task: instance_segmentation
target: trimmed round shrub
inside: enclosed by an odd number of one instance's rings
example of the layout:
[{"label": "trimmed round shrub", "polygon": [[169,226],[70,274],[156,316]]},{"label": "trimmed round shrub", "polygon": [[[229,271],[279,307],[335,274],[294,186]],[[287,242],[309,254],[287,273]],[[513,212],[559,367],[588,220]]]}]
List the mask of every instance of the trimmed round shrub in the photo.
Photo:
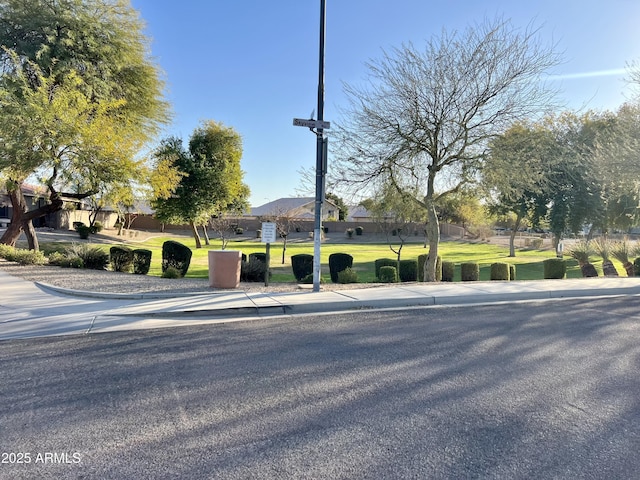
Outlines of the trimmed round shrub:
[{"label": "trimmed round shrub", "polygon": [[313,273],[313,255],[309,254],[297,254],[292,256],[291,257],[291,263],[293,271],[294,276],[298,282],[302,281],[306,276]]},{"label": "trimmed round shrub", "polygon": [[635,259],[633,264],[634,268],[634,272],[635,276],[640,276],[640,257]]},{"label": "trimmed round shrub", "polygon": [[127,247],[121,246],[112,246],[110,249],[110,262],[112,270],[116,272],[130,272],[133,264],[133,250]]},{"label": "trimmed round shrub", "polygon": [[88,239],[89,235],[90,234],[92,229],[88,226],[87,226],[83,224],[77,227],[76,230],[79,235],[80,239]]},{"label": "trimmed round shrub", "polygon": [[176,268],[180,273],[183,278],[187,273],[192,255],[192,252],[190,248],[176,241],[168,240],[163,243],[162,252],[162,269],[163,273],[170,267]]},{"label": "trimmed round shrub", "polygon": [[515,265],[511,264],[509,264],[509,278],[511,281],[515,281],[516,279],[516,269]]},{"label": "trimmed round shrub", "polygon": [[344,253],[334,253],[329,256],[329,265],[331,281],[334,283],[338,283],[338,273],[344,270],[349,267],[350,269],[353,265],[353,258],[351,255]]},{"label": "trimmed round shrub", "polygon": [[443,261],[441,265],[442,265],[442,281],[447,282],[453,282],[454,277],[455,273],[455,263],[453,262],[447,261]]},{"label": "trimmed round shrub", "polygon": [[559,258],[551,258],[543,261],[544,279],[561,279],[565,277],[566,271],[566,260]]},{"label": "trimmed round shrub", "polygon": [[250,262],[253,259],[261,262],[266,265],[266,253],[258,252],[256,253],[251,253],[248,258]]},{"label": "trimmed round shrub", "polygon": [[479,281],[479,272],[480,274],[479,264],[475,262],[467,262],[461,264],[461,281]]},{"label": "trimmed round shrub", "polygon": [[396,268],[397,268],[397,260],[386,258],[381,258],[383,259],[378,259],[374,261],[375,275],[375,277],[379,279],[380,277],[380,271],[381,267],[386,266],[392,266]]},{"label": "trimmed round shrub", "polygon": [[418,275],[418,260],[401,260],[399,263],[399,278],[401,282],[406,282],[417,281]]},{"label": "trimmed round shrub", "polygon": [[[428,261],[429,255],[427,254],[422,254],[418,256],[418,281],[423,282],[425,281],[424,272],[424,264]],[[443,281],[442,260],[441,256],[438,256],[436,262],[436,281]]]},{"label": "trimmed round shrub", "polygon": [[145,275],[149,272],[151,264],[152,256],[152,251],[147,249],[134,249],[133,252],[133,274]]},{"label": "trimmed round shrub", "polygon": [[357,283],[358,281],[357,273],[348,266],[346,269],[338,273],[338,283],[344,284],[353,283]]},{"label": "trimmed round shrub", "polygon": [[385,265],[380,268],[379,274],[379,278],[380,282],[385,283],[394,283],[398,282],[397,270],[395,266],[391,266]]},{"label": "trimmed round shrub", "polygon": [[362,226],[357,226],[355,229],[356,235],[359,236],[363,235],[364,229]]},{"label": "trimmed round shrub", "polygon": [[502,262],[497,262],[492,264],[491,263],[490,272],[490,280],[510,280],[509,264]]}]

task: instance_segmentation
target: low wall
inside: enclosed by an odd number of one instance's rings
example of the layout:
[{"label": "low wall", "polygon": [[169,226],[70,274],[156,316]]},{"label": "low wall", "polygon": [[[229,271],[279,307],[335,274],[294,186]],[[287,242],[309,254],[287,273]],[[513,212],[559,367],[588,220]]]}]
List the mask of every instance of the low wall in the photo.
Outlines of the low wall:
[{"label": "low wall", "polygon": [[[133,220],[131,227],[133,229],[153,231],[164,231],[189,230],[191,227],[185,224],[181,225],[163,225],[157,219],[150,215],[137,215]],[[365,233],[384,233],[382,224],[375,222],[357,222],[323,221],[323,227],[327,228],[330,233],[340,232],[344,233],[349,228],[355,229],[359,226],[363,227]],[[234,222],[239,227],[245,230],[252,231],[261,229],[262,221],[254,218],[240,218]],[[465,233],[465,229],[456,225],[441,223],[440,228],[442,235],[462,238]],[[311,220],[291,221],[291,231],[306,232],[313,232],[315,223]],[[412,235],[423,235],[425,226],[419,223],[408,223],[403,226],[403,230],[407,231]]]}]

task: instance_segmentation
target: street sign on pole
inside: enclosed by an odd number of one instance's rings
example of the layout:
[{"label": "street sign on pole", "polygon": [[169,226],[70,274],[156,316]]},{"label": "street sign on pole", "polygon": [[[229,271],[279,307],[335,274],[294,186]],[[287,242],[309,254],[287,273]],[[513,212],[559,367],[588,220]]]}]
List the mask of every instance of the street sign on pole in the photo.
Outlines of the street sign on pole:
[{"label": "street sign on pole", "polygon": [[305,119],[293,118],[293,126],[299,126],[311,128],[322,129],[330,129],[330,122],[328,121],[309,119]]}]

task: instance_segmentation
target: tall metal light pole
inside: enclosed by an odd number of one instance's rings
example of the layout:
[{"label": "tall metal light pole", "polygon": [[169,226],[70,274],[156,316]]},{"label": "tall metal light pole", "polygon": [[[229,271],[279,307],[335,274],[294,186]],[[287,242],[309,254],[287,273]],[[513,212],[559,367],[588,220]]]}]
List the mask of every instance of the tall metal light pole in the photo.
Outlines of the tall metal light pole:
[{"label": "tall metal light pole", "polygon": [[325,155],[324,149],[326,145],[324,141],[322,123],[324,120],[323,116],[324,104],[324,57],[326,0],[321,0],[320,21],[319,54],[319,69],[317,103],[317,118],[319,126],[317,130],[316,161],[316,179],[314,236],[313,292],[319,292],[320,288],[321,264],[321,240],[322,206],[324,201]]},{"label": "tall metal light pole", "polygon": [[322,234],[321,232],[322,220],[322,207],[324,200],[324,188],[327,160],[327,149],[328,141],[323,136],[323,129],[330,129],[330,122],[324,121],[323,115],[324,105],[324,54],[325,32],[325,12],[326,0],[321,0],[320,23],[319,72],[317,105],[318,119],[309,119],[293,118],[293,126],[308,127],[311,131],[315,133],[317,138],[316,151],[316,191],[314,213],[315,218],[314,227],[314,251],[313,274],[313,291],[317,293],[320,289],[320,277],[321,269],[320,250]]}]

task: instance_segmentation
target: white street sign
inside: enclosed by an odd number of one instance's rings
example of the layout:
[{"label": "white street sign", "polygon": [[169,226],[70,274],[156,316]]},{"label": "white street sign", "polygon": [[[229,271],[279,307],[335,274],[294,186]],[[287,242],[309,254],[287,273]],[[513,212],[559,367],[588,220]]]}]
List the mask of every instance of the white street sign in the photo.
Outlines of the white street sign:
[{"label": "white street sign", "polygon": [[324,129],[330,129],[330,122],[310,119],[305,119],[293,118],[293,126],[299,126],[311,128]]},{"label": "white street sign", "polygon": [[262,222],[261,238],[261,242],[270,244],[276,242],[276,224],[272,222]]}]

